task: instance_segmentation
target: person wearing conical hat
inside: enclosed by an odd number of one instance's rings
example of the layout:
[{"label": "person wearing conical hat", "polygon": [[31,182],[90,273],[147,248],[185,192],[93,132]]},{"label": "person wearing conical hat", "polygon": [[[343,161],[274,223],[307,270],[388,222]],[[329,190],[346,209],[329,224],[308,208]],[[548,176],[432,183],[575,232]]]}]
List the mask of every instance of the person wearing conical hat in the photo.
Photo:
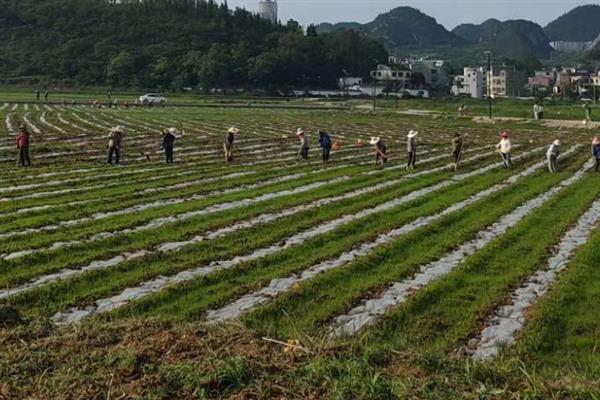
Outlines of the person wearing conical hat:
[{"label": "person wearing conical hat", "polygon": [[600,137],[596,136],[595,135],[592,141],[592,155],[595,160],[595,172],[600,172]]},{"label": "person wearing conical hat", "polygon": [[504,166],[508,169],[512,168],[511,151],[512,146],[508,130],[503,130],[500,135],[501,139],[499,143],[496,146],[497,151],[498,151],[502,158]]},{"label": "person wearing conical hat", "polygon": [[414,130],[410,130],[407,136],[407,150],[408,156],[407,169],[414,169],[416,164],[416,154],[417,150],[416,141],[416,137],[418,134],[418,132]]},{"label": "person wearing conical hat", "polygon": [[108,136],[109,140],[108,145],[108,164],[113,164],[113,157],[116,165],[120,164],[121,152],[121,148],[123,136],[123,128],[120,126],[114,126]]},{"label": "person wearing conical hat", "polygon": [[384,166],[385,162],[386,164],[388,160],[387,148],[383,140],[379,137],[372,137],[369,143],[374,146],[375,150],[375,166]]},{"label": "person wearing conical hat", "polygon": [[224,148],[225,158],[226,163],[230,163],[233,162],[233,152],[234,144],[236,136],[239,132],[239,129],[235,127],[231,127],[228,131],[223,144]]},{"label": "person wearing conical hat", "polygon": [[30,134],[27,130],[26,125],[20,125],[18,129],[17,142],[17,148],[19,151],[19,158],[18,163],[23,167],[27,166],[31,166],[31,162],[29,154],[30,138]]},{"label": "person wearing conical hat", "polygon": [[161,147],[165,151],[166,164],[173,164],[174,144],[175,140],[179,138],[179,132],[176,128],[172,127],[167,129],[167,130],[163,132],[163,141]]},{"label": "person wearing conical hat", "polygon": [[308,160],[309,146],[309,139],[307,134],[302,128],[298,128],[297,132],[296,130],[296,135],[300,141],[300,145],[298,155],[298,159],[307,160]]},{"label": "person wearing conical hat", "polygon": [[558,158],[560,154],[561,147],[561,143],[559,139],[556,139],[549,147],[546,154],[548,163],[549,172],[554,173],[558,172]]}]

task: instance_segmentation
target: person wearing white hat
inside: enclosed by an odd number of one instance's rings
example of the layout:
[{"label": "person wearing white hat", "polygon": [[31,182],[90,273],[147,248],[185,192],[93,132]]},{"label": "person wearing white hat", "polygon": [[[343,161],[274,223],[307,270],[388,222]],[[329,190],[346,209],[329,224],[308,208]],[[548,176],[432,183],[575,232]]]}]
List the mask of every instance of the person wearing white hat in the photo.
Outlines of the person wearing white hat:
[{"label": "person wearing white hat", "polygon": [[501,132],[501,141],[495,146],[500,155],[502,159],[505,168],[508,169],[512,168],[512,164],[511,153],[512,145],[509,133],[506,129]]},{"label": "person wearing white hat", "polygon": [[417,148],[416,143],[416,139],[415,139],[419,132],[412,130],[410,130],[407,136],[407,148],[408,156],[407,169],[414,169],[416,164],[416,154]]},{"label": "person wearing white hat", "polygon": [[387,150],[386,146],[384,142],[381,138],[377,137],[372,137],[369,143],[375,147],[375,152],[376,156],[375,160],[375,164],[383,166],[388,160]]},{"label": "person wearing white hat", "polygon": [[239,129],[235,127],[230,127],[223,143],[224,148],[225,158],[226,163],[229,163],[233,161],[233,148],[235,140],[235,136],[239,133]]},{"label": "person wearing white hat", "polygon": [[560,154],[561,143],[559,139],[556,139],[550,146],[547,151],[546,157],[547,157],[549,172],[554,173],[558,172],[558,163],[557,161]]},{"label": "person wearing white hat", "polygon": [[163,132],[163,141],[161,147],[164,151],[167,164],[173,164],[174,144],[175,140],[179,138],[179,132],[176,128],[172,127],[167,129],[167,131]]},{"label": "person wearing white hat", "polygon": [[296,132],[297,137],[299,138],[300,144],[298,156],[298,159],[308,160],[309,144],[309,140],[308,136],[305,131],[301,128],[299,128]]},{"label": "person wearing white hat", "polygon": [[110,133],[108,136],[109,140],[108,145],[108,164],[113,164],[113,156],[116,164],[120,164],[121,148],[122,143],[123,133],[122,134],[123,129],[120,125],[112,128]]}]

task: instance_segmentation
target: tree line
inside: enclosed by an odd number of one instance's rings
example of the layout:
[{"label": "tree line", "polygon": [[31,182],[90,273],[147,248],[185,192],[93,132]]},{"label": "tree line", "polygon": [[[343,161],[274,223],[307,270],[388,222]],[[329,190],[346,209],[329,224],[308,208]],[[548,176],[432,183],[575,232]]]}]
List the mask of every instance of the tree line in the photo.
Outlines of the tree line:
[{"label": "tree line", "polygon": [[385,59],[388,55],[383,45],[358,32],[350,31],[317,34],[313,26],[304,31],[293,19],[286,24],[272,23],[242,9],[231,10],[226,3],[218,3],[212,0],[124,0],[118,4],[113,1],[65,0],[0,0],[0,80],[25,82],[50,81],[76,85],[177,90],[188,87],[206,90],[239,88],[250,89],[257,88],[275,90],[321,86],[333,86],[344,69],[355,76],[366,76],[373,67],[373,59]]}]

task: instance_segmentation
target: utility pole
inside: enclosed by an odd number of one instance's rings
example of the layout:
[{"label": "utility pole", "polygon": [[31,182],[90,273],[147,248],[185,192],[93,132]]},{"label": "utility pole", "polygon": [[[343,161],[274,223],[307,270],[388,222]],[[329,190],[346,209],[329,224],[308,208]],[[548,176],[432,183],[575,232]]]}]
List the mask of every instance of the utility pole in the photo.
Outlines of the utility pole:
[{"label": "utility pole", "polygon": [[343,81],[343,87],[344,85],[343,92],[344,102],[348,101],[349,93],[348,83],[347,80],[350,75],[350,74],[346,69],[342,69],[342,73],[344,74]]},{"label": "utility pole", "polygon": [[487,73],[488,77],[487,79],[487,83],[488,95],[487,93],[488,101],[488,116],[491,121],[492,117],[492,101],[491,97],[492,87],[492,81],[491,60],[491,51],[486,51],[485,53],[487,57]]},{"label": "utility pole", "polygon": [[376,92],[377,82],[378,64],[378,60],[374,59],[372,60],[375,62],[376,68],[373,74],[373,109],[375,112],[376,106]]}]

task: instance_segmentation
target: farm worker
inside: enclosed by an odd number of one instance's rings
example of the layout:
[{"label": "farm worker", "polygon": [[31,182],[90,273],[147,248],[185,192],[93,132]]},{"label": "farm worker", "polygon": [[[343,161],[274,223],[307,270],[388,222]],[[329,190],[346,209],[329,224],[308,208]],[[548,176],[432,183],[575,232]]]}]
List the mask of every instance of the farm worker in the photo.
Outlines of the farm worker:
[{"label": "farm worker", "polygon": [[558,172],[558,159],[560,152],[561,142],[557,139],[552,143],[548,149],[546,154],[547,158],[549,171],[552,173]]},{"label": "farm worker", "polygon": [[40,97],[40,91],[38,88],[36,91],[36,99],[39,103]]},{"label": "farm worker", "polygon": [[585,111],[585,121],[587,122],[592,121],[592,109],[589,103],[586,102],[583,106],[583,107]]},{"label": "farm worker", "polygon": [[164,151],[167,164],[172,164],[173,162],[174,144],[175,140],[179,138],[177,135],[179,134],[178,130],[173,127],[167,129],[167,131],[163,132],[163,141],[161,147]]},{"label": "farm worker", "polygon": [[113,163],[113,155],[117,166],[120,162],[121,148],[123,135],[122,131],[123,131],[122,127],[118,126],[112,128],[110,133],[108,136],[109,140],[108,145],[108,163],[111,164]]},{"label": "farm worker", "polygon": [[539,120],[540,118],[540,111],[539,109],[540,107],[538,103],[535,103],[533,107],[534,118],[535,120]]},{"label": "farm worker", "polygon": [[461,117],[465,117],[467,113],[467,108],[465,104],[463,102],[459,108],[459,116]]},{"label": "farm worker", "polygon": [[416,142],[416,136],[418,135],[418,131],[410,130],[407,136],[407,146],[408,158],[407,169],[414,169],[416,164],[416,153],[417,149]]},{"label": "farm worker", "polygon": [[508,131],[505,130],[501,132],[501,138],[500,142],[496,146],[496,147],[502,158],[504,165],[506,169],[512,168],[511,153],[511,147],[512,147]]},{"label": "farm worker", "polygon": [[379,137],[372,137],[369,143],[375,147],[375,152],[376,156],[375,161],[375,165],[379,165],[383,166],[388,160],[387,148],[383,140]]},{"label": "farm worker", "polygon": [[320,130],[318,131],[319,135],[319,143],[322,149],[322,157],[324,165],[327,165],[329,161],[332,144],[331,138],[329,134],[323,131]]},{"label": "farm worker", "polygon": [[223,144],[226,164],[227,163],[229,163],[233,161],[233,148],[235,140],[235,135],[239,133],[239,129],[234,127],[230,127],[228,131]]},{"label": "farm worker", "polygon": [[596,161],[595,166],[595,172],[600,172],[600,138],[597,136],[595,136],[592,141],[592,155]]},{"label": "farm worker", "polygon": [[44,96],[46,104],[48,102],[49,92],[48,90],[45,90]]},{"label": "farm worker", "polygon": [[298,157],[300,160],[300,156],[303,160],[308,160],[309,144],[309,140],[308,136],[305,131],[301,128],[298,128],[296,134],[300,142]]},{"label": "farm worker", "polygon": [[463,147],[463,141],[462,136],[458,133],[456,133],[455,136],[452,141],[452,146],[453,150],[452,154],[454,166],[454,170],[457,171],[461,159]]},{"label": "farm worker", "polygon": [[539,120],[543,120],[544,118],[544,113],[545,109],[543,105],[540,104],[539,107],[538,118]]},{"label": "farm worker", "polygon": [[17,144],[17,148],[19,151],[19,164],[24,167],[25,166],[31,166],[31,163],[29,155],[30,137],[30,133],[27,131],[26,126],[22,125],[18,128]]}]

